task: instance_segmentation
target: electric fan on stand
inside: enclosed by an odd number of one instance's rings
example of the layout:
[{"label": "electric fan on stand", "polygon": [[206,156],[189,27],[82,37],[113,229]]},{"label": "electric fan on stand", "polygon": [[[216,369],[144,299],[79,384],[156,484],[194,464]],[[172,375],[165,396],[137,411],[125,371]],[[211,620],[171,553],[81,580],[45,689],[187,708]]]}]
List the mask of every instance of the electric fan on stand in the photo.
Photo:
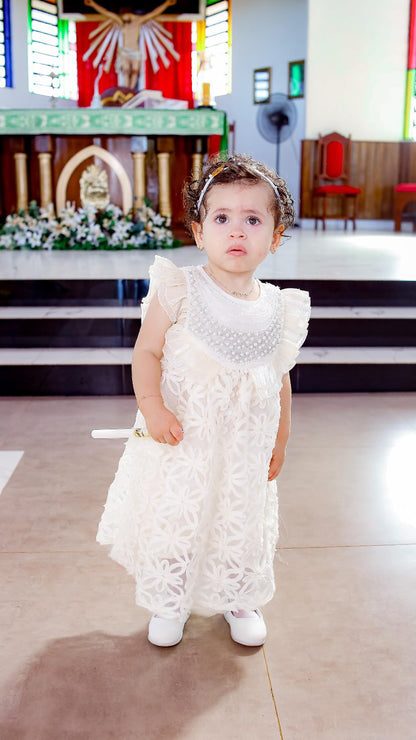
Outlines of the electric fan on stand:
[{"label": "electric fan on stand", "polygon": [[257,121],[257,127],[263,138],[272,143],[276,143],[277,147],[276,152],[276,170],[279,174],[280,144],[288,139],[292,133],[296,125],[297,119],[297,110],[295,104],[284,93],[275,93],[271,95],[270,103],[263,103],[258,106]]}]

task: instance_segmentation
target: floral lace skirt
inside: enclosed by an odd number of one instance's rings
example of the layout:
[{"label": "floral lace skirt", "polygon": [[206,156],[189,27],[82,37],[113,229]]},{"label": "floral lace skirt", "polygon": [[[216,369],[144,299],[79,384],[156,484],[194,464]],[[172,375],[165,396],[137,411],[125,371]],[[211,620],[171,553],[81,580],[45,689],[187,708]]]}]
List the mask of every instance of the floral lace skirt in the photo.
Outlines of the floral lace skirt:
[{"label": "floral lace skirt", "polygon": [[[274,592],[273,562],[278,532],[278,506],[276,482],[268,482],[268,469],[278,425],[278,390],[269,397],[259,399],[251,379],[221,375],[207,388],[193,384],[177,393],[176,383],[163,379],[162,390],[166,404],[180,419],[184,429],[184,440],[175,447],[160,444],[149,438],[139,439],[132,437],[127,441],[115,478],[110,488],[97,536],[98,543],[111,545],[110,556],[124,567],[136,580],[136,603],[166,618],[182,616],[190,611],[208,613],[257,608],[271,599]],[[142,426],[144,421],[139,411],[135,424]]]}]

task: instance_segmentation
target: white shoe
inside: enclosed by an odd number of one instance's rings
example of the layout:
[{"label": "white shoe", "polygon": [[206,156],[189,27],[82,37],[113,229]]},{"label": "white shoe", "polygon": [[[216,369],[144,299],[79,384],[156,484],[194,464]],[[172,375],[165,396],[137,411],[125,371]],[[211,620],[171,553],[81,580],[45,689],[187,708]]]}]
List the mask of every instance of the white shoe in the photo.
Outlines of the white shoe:
[{"label": "white shoe", "polygon": [[154,645],[162,647],[168,647],[176,645],[181,641],[183,634],[183,630],[189,615],[181,619],[167,619],[153,614],[149,624],[148,635],[148,640]]},{"label": "white shoe", "polygon": [[253,611],[247,612],[248,616],[242,617],[237,617],[230,611],[224,613],[224,617],[228,623],[230,627],[231,638],[236,642],[245,646],[260,646],[264,644],[267,634],[267,629],[261,611],[257,609]]}]

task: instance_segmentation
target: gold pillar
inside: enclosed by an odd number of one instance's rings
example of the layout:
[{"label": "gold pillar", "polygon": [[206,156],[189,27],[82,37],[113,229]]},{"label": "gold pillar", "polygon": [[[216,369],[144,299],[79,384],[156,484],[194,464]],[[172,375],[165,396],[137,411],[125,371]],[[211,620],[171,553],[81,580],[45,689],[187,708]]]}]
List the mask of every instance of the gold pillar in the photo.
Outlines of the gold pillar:
[{"label": "gold pillar", "polygon": [[192,156],[192,180],[200,180],[202,174],[203,154],[199,153],[193,153]]},{"label": "gold pillar", "polygon": [[134,182],[134,211],[143,207],[146,194],[146,152],[133,152]]},{"label": "gold pillar", "polygon": [[52,177],[51,162],[52,154],[49,152],[38,152],[40,184],[40,203],[41,207],[47,210],[52,205],[53,208],[52,181]]},{"label": "gold pillar", "polygon": [[27,164],[27,153],[15,153],[14,156],[15,163],[16,181],[17,211],[28,209],[28,187]]},{"label": "gold pillar", "polygon": [[170,154],[167,152],[159,152],[157,155],[159,189],[159,210],[161,215],[167,218],[168,225],[170,223],[172,212],[170,188]]}]

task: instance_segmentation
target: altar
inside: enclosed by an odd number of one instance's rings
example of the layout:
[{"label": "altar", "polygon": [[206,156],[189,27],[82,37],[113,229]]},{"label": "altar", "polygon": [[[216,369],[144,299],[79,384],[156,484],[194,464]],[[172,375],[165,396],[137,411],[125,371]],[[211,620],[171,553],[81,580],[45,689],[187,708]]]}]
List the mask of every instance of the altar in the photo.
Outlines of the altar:
[{"label": "altar", "polygon": [[80,181],[88,166],[94,164],[94,173],[102,173],[107,182],[111,202],[121,208],[125,213],[142,207],[145,197],[171,223],[172,229],[180,234],[183,217],[181,194],[183,182],[188,177],[199,178],[204,155],[208,152],[227,150],[228,126],[225,112],[207,107],[190,110],[139,109],[115,108],[84,108],[57,110],[0,110],[0,158],[3,175],[3,187],[0,192],[0,211],[3,216],[20,209],[26,210],[30,201],[34,200],[42,206],[59,212],[68,202],[81,206]]}]

